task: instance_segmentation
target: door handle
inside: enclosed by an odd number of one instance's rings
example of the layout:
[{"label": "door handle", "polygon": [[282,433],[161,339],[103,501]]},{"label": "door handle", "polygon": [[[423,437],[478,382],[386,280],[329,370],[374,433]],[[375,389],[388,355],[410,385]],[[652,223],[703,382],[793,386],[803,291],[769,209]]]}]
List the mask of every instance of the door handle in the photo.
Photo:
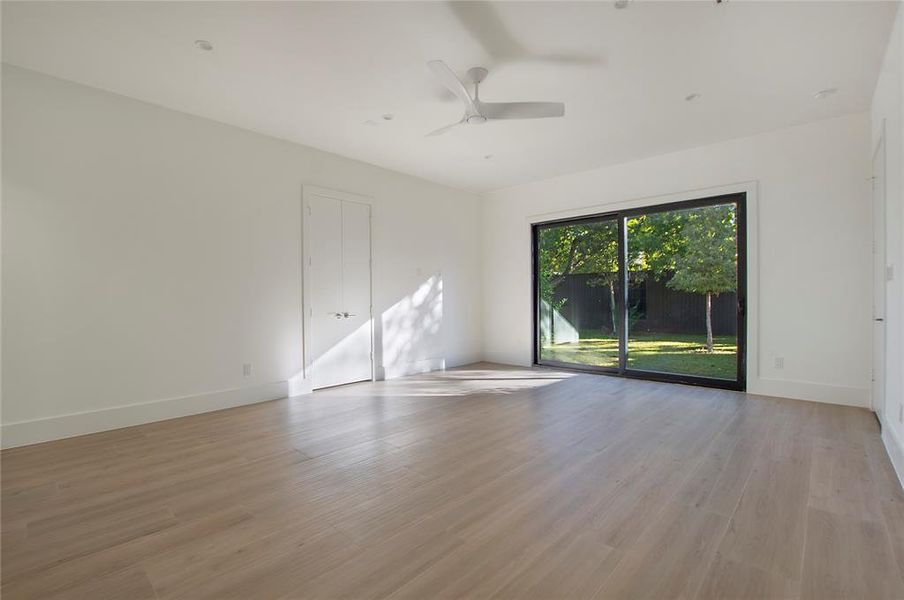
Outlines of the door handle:
[{"label": "door handle", "polygon": [[874,321],[879,322],[884,322],[884,318],[874,318]]},{"label": "door handle", "polygon": [[342,317],[347,319],[348,318],[356,316],[355,314],[347,313],[349,312],[344,312],[343,314],[342,312]]}]

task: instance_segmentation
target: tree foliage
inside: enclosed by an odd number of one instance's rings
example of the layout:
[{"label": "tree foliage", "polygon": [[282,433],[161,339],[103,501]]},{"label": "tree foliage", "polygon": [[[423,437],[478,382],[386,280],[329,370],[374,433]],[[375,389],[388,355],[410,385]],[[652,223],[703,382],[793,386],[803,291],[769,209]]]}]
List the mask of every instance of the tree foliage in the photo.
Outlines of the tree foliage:
[{"label": "tree foliage", "polygon": [[550,281],[560,282],[565,276],[575,274],[591,274],[614,278],[618,271],[617,232],[613,222],[598,222],[597,223],[575,224],[542,228],[539,233],[538,246],[541,272],[545,273]]},{"label": "tree foliage", "polygon": [[[625,220],[628,232],[627,265],[634,280],[650,277],[667,280],[667,285],[673,289],[706,296],[707,350],[712,349],[711,297],[737,288],[737,250],[735,205],[727,204],[635,216]],[[610,293],[611,322],[615,330],[615,291],[619,277],[617,226],[614,220],[542,227],[538,232],[539,284],[540,297],[554,310],[561,310],[567,301],[566,297],[556,300],[556,289],[568,275],[591,274],[589,285],[608,285]]]},{"label": "tree foliage", "polygon": [[719,205],[700,208],[688,212],[682,231],[685,246],[675,256],[675,273],[666,285],[676,290],[705,295],[706,336],[706,352],[713,353],[712,306],[712,296],[725,292],[734,291],[737,287],[737,256],[736,217],[734,205]]},{"label": "tree foliage", "polygon": [[[560,311],[568,299],[555,300],[555,290],[567,275],[582,274],[594,275],[589,281],[589,285],[607,285],[610,289],[610,297],[614,299],[614,291],[618,278],[618,247],[617,228],[614,222],[593,222],[546,227],[540,229],[538,235],[539,271],[539,289],[541,299],[548,303],[552,311]],[[614,303],[612,307],[612,321],[614,329],[615,320]]]},{"label": "tree foliage", "polygon": [[720,205],[700,208],[690,212],[686,217],[682,232],[683,247],[674,257],[674,275],[666,284],[675,290],[701,294],[718,294],[735,290],[737,286],[737,251],[735,213],[733,205]]},{"label": "tree foliage", "polygon": [[673,273],[676,267],[676,258],[685,250],[686,240],[682,233],[687,216],[681,211],[647,214],[627,219],[628,239],[627,256],[629,270],[641,276],[651,276],[660,279]]}]

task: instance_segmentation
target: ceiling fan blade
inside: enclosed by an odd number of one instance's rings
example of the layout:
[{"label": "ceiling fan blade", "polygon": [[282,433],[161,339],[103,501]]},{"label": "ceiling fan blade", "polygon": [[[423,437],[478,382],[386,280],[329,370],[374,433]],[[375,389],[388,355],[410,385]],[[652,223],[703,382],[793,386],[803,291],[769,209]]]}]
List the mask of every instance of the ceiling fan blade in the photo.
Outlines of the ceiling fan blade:
[{"label": "ceiling fan blade", "polygon": [[474,102],[463,83],[447,65],[442,60],[432,60],[427,63],[428,66],[440,82],[465,103],[468,110],[474,110]]},{"label": "ceiling fan blade", "polygon": [[515,102],[489,103],[479,102],[478,107],[480,114],[490,119],[526,119],[560,117],[564,116],[565,108],[564,103],[558,102]]},{"label": "ceiling fan blade", "polygon": [[430,132],[426,134],[426,137],[437,136],[445,133],[451,129],[465,122],[467,119],[463,118],[459,121],[451,124],[440,128]]}]

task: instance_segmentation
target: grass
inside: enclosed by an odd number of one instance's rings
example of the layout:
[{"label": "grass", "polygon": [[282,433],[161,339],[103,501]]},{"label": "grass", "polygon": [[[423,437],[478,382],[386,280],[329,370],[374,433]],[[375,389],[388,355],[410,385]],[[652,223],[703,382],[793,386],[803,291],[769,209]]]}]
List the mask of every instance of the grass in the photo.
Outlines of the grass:
[{"label": "grass", "polygon": [[[628,368],[660,372],[685,374],[734,380],[736,375],[736,338],[732,336],[715,336],[714,341],[714,353],[705,353],[705,335],[665,334],[643,334],[630,337],[628,345]],[[598,334],[589,334],[593,337],[584,337],[587,332],[583,332],[579,342],[567,344],[546,345],[541,350],[541,359],[588,365],[618,367],[618,338]]]}]

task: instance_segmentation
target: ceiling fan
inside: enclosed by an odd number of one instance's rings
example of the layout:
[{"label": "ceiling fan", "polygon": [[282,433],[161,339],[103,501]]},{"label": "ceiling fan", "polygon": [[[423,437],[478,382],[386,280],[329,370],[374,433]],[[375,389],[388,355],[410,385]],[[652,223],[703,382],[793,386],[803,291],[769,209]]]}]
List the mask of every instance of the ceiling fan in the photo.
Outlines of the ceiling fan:
[{"label": "ceiling fan", "polygon": [[562,102],[510,102],[492,103],[482,102],[479,98],[479,85],[488,75],[487,69],[475,66],[467,71],[467,79],[474,84],[474,97],[470,96],[465,85],[442,60],[434,60],[426,63],[438,80],[465,104],[465,112],[459,121],[428,133],[427,136],[440,135],[461,124],[481,124],[491,120],[506,120],[563,117],[565,108]]}]

